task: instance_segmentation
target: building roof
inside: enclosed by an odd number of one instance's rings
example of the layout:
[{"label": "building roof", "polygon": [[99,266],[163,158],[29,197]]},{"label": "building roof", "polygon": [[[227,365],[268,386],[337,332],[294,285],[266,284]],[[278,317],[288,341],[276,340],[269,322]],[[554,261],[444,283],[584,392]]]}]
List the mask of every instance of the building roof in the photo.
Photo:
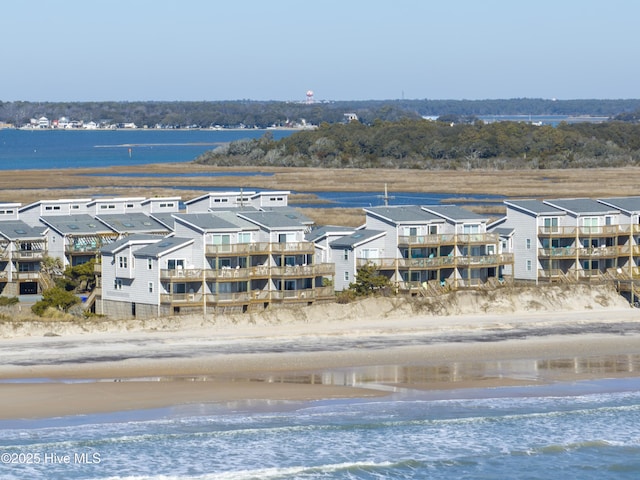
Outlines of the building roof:
[{"label": "building roof", "polygon": [[125,214],[101,214],[95,217],[118,233],[139,233],[162,232],[168,233],[170,229],[162,223],[157,220],[141,212],[134,212]]},{"label": "building roof", "polygon": [[116,233],[111,229],[93,217],[87,214],[80,214],[78,215],[41,216],[41,221],[55,230],[64,235],[78,235],[82,234],[86,235],[104,233]]},{"label": "building roof", "polygon": [[330,245],[333,248],[353,248],[374,239],[382,236],[387,233],[383,231],[362,229],[355,232],[349,235],[344,236],[333,241]]},{"label": "building roof", "polygon": [[576,215],[600,215],[608,213],[618,213],[618,210],[610,206],[589,198],[576,198],[572,199],[563,199],[545,200],[545,203],[559,208]]},{"label": "building roof", "polygon": [[266,206],[264,207],[260,207],[262,211],[275,212],[279,212],[284,214],[288,216],[295,216],[302,223],[307,225],[311,225],[315,223],[314,220],[309,217],[297,209],[293,207],[287,206],[274,206],[272,207]]},{"label": "building roof", "polygon": [[387,206],[364,208],[365,212],[386,220],[397,225],[398,224],[412,223],[417,224],[436,221],[442,221],[442,218],[432,213],[423,210],[420,206],[411,205],[409,206]]},{"label": "building roof", "polygon": [[528,200],[512,200],[504,201],[504,204],[515,209],[537,216],[542,215],[564,215],[566,212],[550,205],[539,200],[530,199]]},{"label": "building roof", "polygon": [[159,242],[163,238],[156,235],[140,234],[133,234],[135,235],[126,236],[106,245],[101,248],[101,254],[112,255],[116,253],[127,246],[136,243],[141,244]]},{"label": "building roof", "polygon": [[507,237],[511,236],[515,233],[515,229],[513,228],[508,228],[500,227],[492,230],[492,233],[496,233],[500,236]]},{"label": "building roof", "polygon": [[213,213],[192,213],[190,214],[174,214],[174,217],[177,221],[190,226],[201,232],[216,231],[236,231],[240,229],[239,224],[231,222],[227,219],[222,218],[219,214]]},{"label": "building roof", "polygon": [[640,196],[632,196],[628,197],[616,197],[601,199],[599,199],[600,202],[617,209],[622,210],[629,213],[640,212]]},{"label": "building roof", "polygon": [[477,214],[459,206],[455,205],[434,205],[432,206],[423,206],[422,209],[446,219],[454,222],[471,221],[487,221],[488,217]]},{"label": "building roof", "polygon": [[326,226],[322,226],[313,229],[305,235],[305,240],[312,242],[315,242],[323,239],[331,234],[336,235],[347,235],[352,233],[357,229],[352,227],[338,226],[333,226],[330,225]]},{"label": "building roof", "polygon": [[176,237],[166,237],[161,239],[161,241],[152,243],[135,251],[135,256],[140,256],[157,258],[178,249],[188,245],[195,241],[192,239]]},{"label": "building roof", "polygon": [[279,211],[251,211],[238,213],[239,217],[244,218],[255,224],[270,230],[275,229],[298,229],[306,227],[301,221],[300,216],[290,213],[286,213]]},{"label": "building roof", "polygon": [[169,229],[171,231],[175,231],[175,219],[173,216],[175,212],[163,212],[161,213],[150,213],[149,215]]},{"label": "building roof", "polygon": [[0,221],[0,235],[11,241],[15,240],[41,238],[42,238],[47,227],[32,227],[20,220],[6,220]]}]

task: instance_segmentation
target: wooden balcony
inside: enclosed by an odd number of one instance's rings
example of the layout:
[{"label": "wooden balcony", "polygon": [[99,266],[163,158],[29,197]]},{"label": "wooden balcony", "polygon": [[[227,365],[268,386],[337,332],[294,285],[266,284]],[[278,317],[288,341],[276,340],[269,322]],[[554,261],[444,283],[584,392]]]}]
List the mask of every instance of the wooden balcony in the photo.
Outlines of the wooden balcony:
[{"label": "wooden balcony", "polygon": [[618,225],[605,225],[603,226],[597,226],[579,227],[578,232],[580,237],[611,237],[621,235],[628,235],[628,232],[626,232]]},{"label": "wooden balcony", "polygon": [[224,245],[206,245],[205,252],[206,256],[225,256],[236,255],[240,256],[245,255],[268,254],[271,250],[270,246],[271,244],[267,242],[256,242],[254,243],[228,244]]},{"label": "wooden balcony", "polygon": [[280,243],[271,243],[271,252],[274,254],[299,253],[313,254],[315,251],[315,244],[312,242],[284,242]]},{"label": "wooden balcony", "polygon": [[439,234],[411,236],[398,236],[398,246],[403,247],[435,247],[445,245],[452,245],[461,244],[468,245],[475,244],[479,245],[488,244],[497,244],[499,241],[499,235],[494,233],[457,234]]},{"label": "wooden balcony", "polygon": [[203,281],[203,269],[160,269],[160,277],[162,280],[183,281]]},{"label": "wooden balcony", "polygon": [[551,248],[538,248],[538,254],[540,258],[554,258],[558,259],[563,258],[576,258],[576,247],[553,247]]},{"label": "wooden balcony", "polygon": [[335,275],[335,264],[331,263],[324,263],[320,264],[278,267],[271,267],[271,277],[307,277],[329,275]]},{"label": "wooden balcony", "polygon": [[543,226],[538,228],[538,237],[564,237],[575,238],[576,234],[576,227],[554,226]]},{"label": "wooden balcony", "polygon": [[364,258],[358,258],[356,262],[357,269],[371,263],[379,270],[404,270],[408,269],[417,270],[423,269],[425,270],[441,268],[451,268],[455,266],[472,266],[487,267],[511,264],[515,261],[513,254],[500,254],[498,255],[464,256],[447,256],[423,258],[380,258],[376,259]]},{"label": "wooden balcony", "polygon": [[409,246],[429,246],[433,247],[441,245],[451,245],[455,244],[456,236],[455,234],[432,234],[430,235],[404,236],[398,236],[398,245],[406,247]]}]

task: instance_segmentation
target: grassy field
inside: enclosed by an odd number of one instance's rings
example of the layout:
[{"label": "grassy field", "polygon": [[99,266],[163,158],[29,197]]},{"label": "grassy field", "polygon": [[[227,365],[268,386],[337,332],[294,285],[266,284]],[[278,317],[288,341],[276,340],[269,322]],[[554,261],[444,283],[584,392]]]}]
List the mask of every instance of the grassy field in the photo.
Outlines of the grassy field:
[{"label": "grassy field", "polygon": [[[190,163],[177,163],[123,167],[26,171],[22,170],[4,171],[0,174],[1,201],[28,204],[41,199],[76,198],[91,198],[97,196],[127,196],[132,197],[179,196],[186,200],[202,195],[204,191],[199,187],[227,187],[232,190],[250,187],[279,190],[315,191],[383,191],[386,183],[389,193],[414,192],[450,193],[455,195],[474,194],[501,195],[512,198],[602,197],[636,195],[640,168],[633,167],[593,169],[540,170],[442,171],[368,169],[361,170],[345,169],[265,168],[258,170],[272,175],[238,176],[223,176],[223,172],[254,171],[258,169],[209,167]],[[320,224],[361,225],[365,218],[360,209],[311,208],[304,211]],[[143,174],[168,173],[184,174],[188,172],[213,172],[217,176],[135,177],[108,175],[127,173]],[[487,203],[472,209],[492,217],[499,215],[503,210],[501,204]],[[314,196],[306,194],[297,198],[293,195],[290,202],[314,203]]]}]

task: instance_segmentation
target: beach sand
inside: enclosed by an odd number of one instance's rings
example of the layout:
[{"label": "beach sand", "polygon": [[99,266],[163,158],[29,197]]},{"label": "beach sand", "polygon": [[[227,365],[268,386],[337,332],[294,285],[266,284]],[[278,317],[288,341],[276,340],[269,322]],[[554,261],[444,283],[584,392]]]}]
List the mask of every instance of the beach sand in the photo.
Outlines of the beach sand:
[{"label": "beach sand", "polygon": [[[325,305],[265,312],[259,316],[184,317],[143,321],[103,322],[92,326],[48,323],[1,327],[0,352],[0,418],[34,418],[166,407],[174,405],[245,402],[253,400],[302,400],[377,396],[404,389],[433,390],[543,384],[553,382],[640,375],[640,312],[609,291],[591,288],[559,298],[560,290],[539,292],[536,311],[521,306],[530,303],[522,293],[509,309],[495,296],[489,309],[476,298],[449,299],[452,311],[428,314],[403,299],[372,299],[351,305]],[[544,297],[550,302],[548,308],[540,306]]]}]

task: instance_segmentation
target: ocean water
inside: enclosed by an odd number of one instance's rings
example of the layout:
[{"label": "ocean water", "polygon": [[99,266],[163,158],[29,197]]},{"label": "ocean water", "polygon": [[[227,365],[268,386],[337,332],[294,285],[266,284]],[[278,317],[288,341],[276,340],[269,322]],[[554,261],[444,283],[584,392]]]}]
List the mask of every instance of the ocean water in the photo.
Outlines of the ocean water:
[{"label": "ocean water", "polygon": [[65,478],[69,479],[152,480],[185,479],[520,479],[640,479],[640,378],[627,378],[526,387],[508,387],[437,392],[402,391],[383,398],[292,402],[248,402],[225,405],[195,405],[159,410],[40,420],[0,422],[0,477],[9,480]]}]

